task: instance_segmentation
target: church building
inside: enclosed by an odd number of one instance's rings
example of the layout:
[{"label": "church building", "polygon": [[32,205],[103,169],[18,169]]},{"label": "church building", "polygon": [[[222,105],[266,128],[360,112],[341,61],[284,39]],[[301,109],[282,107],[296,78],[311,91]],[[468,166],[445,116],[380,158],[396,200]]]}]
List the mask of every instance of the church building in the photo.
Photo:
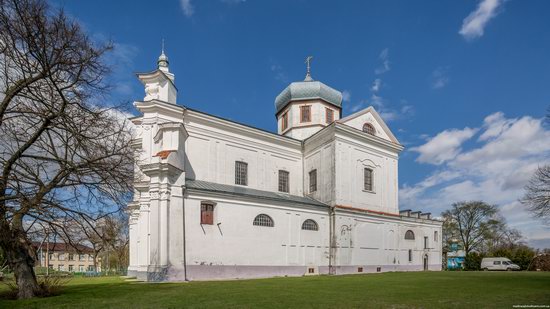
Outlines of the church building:
[{"label": "church building", "polygon": [[136,166],[133,201],[128,205],[130,242],[128,275],[147,281],[172,281],[363,273],[399,271],[441,270],[442,259],[441,222],[420,211],[398,210],[398,157],[403,147],[373,107],[342,117],[342,93],[311,77],[308,56],[305,80],[291,83],[275,98],[274,111],[277,121],[277,134],[215,116],[178,104],[175,77],[169,70],[168,59],[163,50],[156,71],[136,74],[145,87],[145,97],[134,104],[142,115],[131,119],[135,127]]}]

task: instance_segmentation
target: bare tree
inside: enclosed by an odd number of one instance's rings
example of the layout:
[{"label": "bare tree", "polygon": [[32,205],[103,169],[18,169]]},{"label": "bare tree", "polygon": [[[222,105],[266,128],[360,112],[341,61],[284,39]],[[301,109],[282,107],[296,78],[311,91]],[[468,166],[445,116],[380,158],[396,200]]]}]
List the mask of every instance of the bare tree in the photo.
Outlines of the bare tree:
[{"label": "bare tree", "polygon": [[453,204],[451,209],[442,213],[445,221],[449,222],[447,229],[444,233],[453,237],[457,237],[467,255],[471,251],[480,249],[483,243],[491,233],[496,225],[500,224],[497,216],[497,208],[482,201],[472,201],[470,202],[458,202]]},{"label": "bare tree", "polygon": [[116,270],[120,271],[128,266],[129,242],[128,218],[125,213],[118,213],[111,216],[105,217],[99,225],[99,227],[103,232],[103,238],[105,242],[104,246],[105,250],[108,250],[108,255],[105,260],[110,270],[111,261],[114,260]]},{"label": "bare tree", "polygon": [[[525,188],[525,194],[520,201],[527,206],[529,211],[536,217],[543,219],[546,222],[550,223],[550,165],[546,165],[539,167]],[[550,113],[548,118],[550,120]]]},{"label": "bare tree", "polygon": [[103,102],[109,89],[104,79],[109,70],[103,63],[104,54],[111,49],[111,44],[101,45],[93,43],[82,30],[76,21],[69,18],[61,11],[53,12],[43,0],[0,0],[0,247],[15,275],[19,298],[30,298],[42,293],[33,270],[35,257],[27,232],[36,223],[47,225],[55,234],[60,235],[71,245],[76,224],[94,228],[95,220],[119,209],[128,200],[133,171],[130,135],[127,124],[114,109],[105,108]]}]

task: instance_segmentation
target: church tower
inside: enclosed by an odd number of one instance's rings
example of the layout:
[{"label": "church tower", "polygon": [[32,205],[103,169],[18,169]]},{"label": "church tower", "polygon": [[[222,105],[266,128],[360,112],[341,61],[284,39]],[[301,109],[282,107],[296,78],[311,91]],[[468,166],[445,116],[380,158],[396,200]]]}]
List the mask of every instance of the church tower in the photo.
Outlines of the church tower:
[{"label": "church tower", "polygon": [[174,74],[169,71],[169,63],[168,58],[165,54],[163,45],[161,54],[157,61],[157,69],[151,72],[145,73],[138,73],[136,77],[141,81],[145,88],[145,96],[143,101],[147,101],[156,100],[172,104],[176,104],[177,94],[177,89],[174,83],[175,78]]},{"label": "church tower", "polygon": [[188,136],[183,123],[185,108],[176,104],[177,90],[174,84],[174,75],[169,71],[168,60],[163,48],[160,56],[157,61],[157,68],[150,72],[136,74],[145,89],[145,96],[142,101],[137,101],[133,104],[142,115],[130,119],[135,127],[135,136],[132,144],[135,150],[136,159],[133,201],[129,204],[128,209],[130,214],[129,227],[130,240],[129,247],[129,261],[128,274],[135,276],[142,280],[155,281],[164,281],[171,273],[183,270],[183,187],[185,183],[185,142]]},{"label": "church tower", "polygon": [[292,83],[283,90],[275,99],[276,116],[278,123],[278,134],[288,136],[302,141],[340,118],[342,109],[342,93],[330,87],[319,81],[315,81],[311,76],[310,68],[311,56],[306,58],[307,72],[304,81]]}]

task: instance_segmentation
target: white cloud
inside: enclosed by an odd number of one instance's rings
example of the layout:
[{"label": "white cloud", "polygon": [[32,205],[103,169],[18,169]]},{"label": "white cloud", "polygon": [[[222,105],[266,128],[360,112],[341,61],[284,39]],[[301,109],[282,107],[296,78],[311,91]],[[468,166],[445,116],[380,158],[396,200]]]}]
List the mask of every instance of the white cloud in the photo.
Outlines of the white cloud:
[{"label": "white cloud", "polygon": [[[550,231],[530,215],[518,200],[524,193],[524,188],[538,166],[550,163],[550,131],[542,125],[543,120],[525,116],[518,118],[506,118],[503,113],[498,112],[485,117],[477,141],[471,148],[463,150],[461,139],[471,139],[470,132],[465,133],[460,130],[453,129],[443,131],[423,145],[416,147],[415,151],[420,153],[417,161],[430,161],[438,166],[435,172],[413,185],[404,185],[399,192],[401,208],[424,208],[423,210],[437,213],[449,208],[454,201],[481,200],[498,205],[501,213],[512,227],[520,229],[532,246],[550,245]],[[449,143],[444,141],[448,135],[455,135],[454,142]],[[436,151],[438,145],[442,149],[440,153]],[[438,138],[440,143],[433,142]]]},{"label": "white cloud", "polygon": [[344,90],[342,93],[342,100],[345,102],[349,102],[351,98],[351,92],[347,90]]},{"label": "white cloud", "polygon": [[191,2],[191,0],[180,0],[180,5],[183,11],[184,15],[188,16],[186,17],[191,17],[194,13],[194,7]]},{"label": "white cloud", "polygon": [[275,63],[273,64],[272,64],[270,68],[272,72],[276,73],[275,74],[274,78],[279,81],[283,83],[288,83],[289,81],[288,77],[281,65]]},{"label": "white cloud", "polygon": [[388,48],[384,48],[379,55],[379,60],[383,62],[382,63],[381,66],[376,69],[375,70],[375,74],[379,75],[387,72],[390,71],[389,51],[389,49]]},{"label": "white cloud", "polygon": [[132,86],[134,82],[132,75],[133,68],[135,67],[134,60],[137,56],[139,50],[135,45],[120,43],[115,43],[111,52],[106,55],[105,62],[111,67],[112,73],[110,77],[111,81],[114,86],[114,92],[125,97],[129,96],[135,93]]},{"label": "white cloud", "polygon": [[381,88],[382,84],[382,80],[379,78],[378,78],[374,80],[372,85],[371,87],[371,91],[375,93],[379,92]]},{"label": "white cloud", "polygon": [[493,18],[498,14],[497,10],[502,4],[504,0],[481,0],[476,10],[469,14],[463,21],[462,27],[459,32],[465,39],[470,40],[475,39],[481,37],[484,33],[484,29],[489,21]]},{"label": "white cloud", "polygon": [[516,119],[506,119],[501,111],[487,116],[484,120],[483,126],[486,130],[480,136],[478,140],[480,141],[484,141],[498,136],[513,123]]},{"label": "white cloud", "polygon": [[362,100],[355,104],[351,106],[350,111],[353,113],[369,106],[372,105],[383,119],[384,121],[388,122],[404,118],[410,116],[414,113],[414,109],[412,105],[408,104],[406,101],[402,101],[398,107],[391,107],[382,97],[372,94],[369,100]]},{"label": "white cloud", "polygon": [[471,138],[477,131],[477,129],[472,129],[467,127],[462,130],[456,129],[451,129],[441,132],[432,138],[426,143],[417,147],[411,148],[411,151],[419,152],[420,156],[415,161],[423,163],[429,163],[439,165],[447,161],[454,159],[460,152],[462,143]]},{"label": "white cloud", "polygon": [[448,75],[448,67],[437,67],[432,73],[432,88],[437,89],[445,87],[448,83],[449,83],[450,79]]}]

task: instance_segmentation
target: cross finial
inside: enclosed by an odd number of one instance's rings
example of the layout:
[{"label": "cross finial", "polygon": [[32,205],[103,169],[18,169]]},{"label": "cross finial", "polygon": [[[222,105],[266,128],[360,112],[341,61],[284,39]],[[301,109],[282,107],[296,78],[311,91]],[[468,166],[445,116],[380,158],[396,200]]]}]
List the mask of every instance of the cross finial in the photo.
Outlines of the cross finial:
[{"label": "cross finial", "polygon": [[162,46],[161,53],[164,54],[164,37],[162,40]]},{"label": "cross finial", "polygon": [[305,81],[312,81],[313,79],[311,78],[310,69],[310,65],[311,61],[313,58],[313,56],[307,56],[305,62],[307,65],[307,70],[306,74]]}]

